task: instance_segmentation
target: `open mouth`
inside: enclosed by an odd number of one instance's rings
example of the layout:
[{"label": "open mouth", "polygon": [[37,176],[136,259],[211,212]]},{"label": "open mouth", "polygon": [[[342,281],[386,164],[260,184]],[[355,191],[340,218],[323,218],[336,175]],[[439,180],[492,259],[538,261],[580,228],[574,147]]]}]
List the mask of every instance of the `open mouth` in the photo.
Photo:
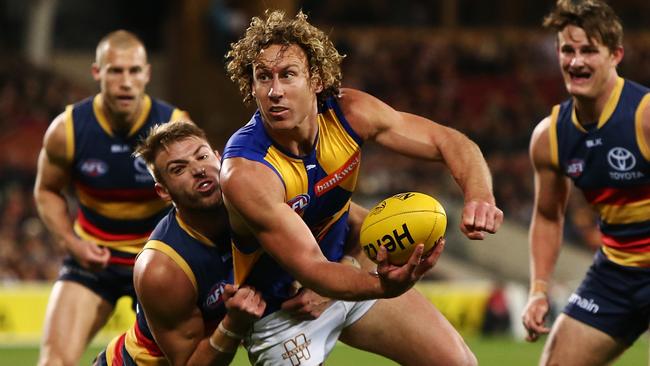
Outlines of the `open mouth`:
[{"label": "open mouth", "polygon": [[195,188],[198,192],[203,192],[203,193],[212,191],[212,190],[214,186],[214,181],[209,179],[207,180],[203,180],[198,183]]},{"label": "open mouth", "polygon": [[590,79],[592,75],[590,72],[584,71],[569,71],[569,75],[570,75],[572,81],[581,82],[586,81]]}]

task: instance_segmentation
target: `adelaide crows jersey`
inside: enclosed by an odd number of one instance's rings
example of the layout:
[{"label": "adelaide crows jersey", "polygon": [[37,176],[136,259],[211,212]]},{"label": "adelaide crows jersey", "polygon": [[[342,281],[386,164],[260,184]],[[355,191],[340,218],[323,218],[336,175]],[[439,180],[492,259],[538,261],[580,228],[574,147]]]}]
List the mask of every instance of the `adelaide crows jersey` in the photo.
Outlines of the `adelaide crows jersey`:
[{"label": "adelaide crows jersey", "polygon": [[[165,254],[181,268],[196,290],[197,296],[196,306],[200,309],[204,323],[206,336],[212,333],[226,314],[225,306],[222,295],[225,284],[233,282],[232,259],[228,232],[216,243],[187,226],[176,213],[174,208],[159,222],[143,250],[156,250]],[[164,355],[156,343],[148,326],[142,309],[138,305],[135,324],[125,333],[112,340],[107,347],[103,356],[107,365],[143,366],[168,364],[165,359]]]},{"label": "adelaide crows jersey", "polygon": [[[355,188],[360,165],[362,140],[352,129],[342,113],[335,97],[331,97],[325,101],[318,111],[318,133],[314,149],[306,156],[295,156],[274,143],[266,131],[259,111],[254,114],[250,121],[230,138],[224,150],[223,159],[239,157],[262,163],[271,169],[283,183],[285,190],[285,201],[304,221],[311,230],[325,256],[332,261],[339,261],[343,255],[343,249],[348,230],[347,219],[351,196]],[[262,292],[267,304],[266,314],[276,311],[282,302],[291,295],[291,285],[294,279],[257,245],[250,247],[234,242],[233,252],[236,283],[249,283]]]},{"label": "adelaide crows jersey", "polygon": [[602,250],[609,259],[621,265],[650,267],[650,148],[643,135],[641,112],[650,100],[650,90],[636,83],[619,78],[613,91],[598,121],[594,121],[592,128],[585,129],[578,121],[572,99],[552,108],[549,133],[552,158],[553,163],[581,189],[586,199],[599,214],[599,227],[602,234]]},{"label": "adelaide crows jersey", "polygon": [[157,196],[154,189],[154,182],[143,160],[132,156],[134,147],[152,126],[186,116],[185,112],[163,102],[145,96],[142,102],[144,106],[140,115],[126,135],[115,134],[102,110],[102,96],[98,94],[66,108],[65,114],[66,138],[66,157],[72,169],[72,185],[79,202],[79,207],[73,229],[81,238],[124,252],[135,254],[139,251],[158,221],[168,211],[168,205]]}]

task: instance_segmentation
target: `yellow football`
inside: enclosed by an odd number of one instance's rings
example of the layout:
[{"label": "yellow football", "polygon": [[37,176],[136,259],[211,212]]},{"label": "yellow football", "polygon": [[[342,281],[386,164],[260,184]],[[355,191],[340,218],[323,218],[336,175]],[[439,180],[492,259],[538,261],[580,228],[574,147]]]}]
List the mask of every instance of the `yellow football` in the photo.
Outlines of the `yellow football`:
[{"label": "yellow football", "polygon": [[402,265],[406,263],[418,243],[423,243],[425,253],[433,248],[434,244],[445,234],[447,219],[443,206],[434,198],[425,194],[416,192],[407,192],[398,194],[384,200],[372,208],[362,224],[360,235],[360,244],[363,250],[370,259],[377,262],[376,256],[381,245],[386,248],[390,263],[397,265]]}]

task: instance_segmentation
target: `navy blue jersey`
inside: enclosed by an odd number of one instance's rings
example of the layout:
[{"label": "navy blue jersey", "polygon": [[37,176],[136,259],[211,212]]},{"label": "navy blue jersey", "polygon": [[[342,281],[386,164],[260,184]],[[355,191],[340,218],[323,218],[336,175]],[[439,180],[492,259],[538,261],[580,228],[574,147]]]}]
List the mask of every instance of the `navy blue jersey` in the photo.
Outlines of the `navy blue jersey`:
[{"label": "navy blue jersey", "polygon": [[146,96],[142,99],[143,109],[131,129],[124,135],[115,134],[102,111],[102,96],[98,94],[66,108],[65,118],[67,141],[66,154],[72,170],[72,184],[79,202],[79,208],[74,226],[75,232],[82,238],[118,250],[134,254],[139,251],[157,222],[168,210],[168,205],[158,197],[154,190],[154,183],[143,160],[132,156],[134,147],[152,126],[182,117],[186,113],[170,105]]},{"label": "navy blue jersey", "polygon": [[[160,222],[152,233],[150,238],[143,250],[156,250],[162,252],[175,262],[183,271],[195,288],[197,295],[196,307],[200,309],[203,317],[206,335],[211,334],[226,314],[225,306],[222,295],[225,284],[233,283],[232,258],[230,247],[230,237],[226,231],[223,237],[216,243],[197,232],[183,222],[177,214],[175,210],[171,210]],[[138,305],[135,325],[125,333],[111,341],[107,347],[105,354],[108,365],[137,365],[144,366],[161,364],[164,359],[164,355],[156,343],[147,324],[144,313]]]},{"label": "navy blue jersey", "polygon": [[621,265],[650,267],[650,150],[642,132],[641,112],[650,100],[650,90],[636,83],[619,78],[615,87],[598,121],[593,121],[592,127],[587,129],[577,121],[572,99],[554,107],[551,116],[551,123],[549,131],[552,159],[555,165],[574,182],[575,186],[581,189],[587,200],[599,214],[599,227],[602,233],[603,251],[609,259]]}]

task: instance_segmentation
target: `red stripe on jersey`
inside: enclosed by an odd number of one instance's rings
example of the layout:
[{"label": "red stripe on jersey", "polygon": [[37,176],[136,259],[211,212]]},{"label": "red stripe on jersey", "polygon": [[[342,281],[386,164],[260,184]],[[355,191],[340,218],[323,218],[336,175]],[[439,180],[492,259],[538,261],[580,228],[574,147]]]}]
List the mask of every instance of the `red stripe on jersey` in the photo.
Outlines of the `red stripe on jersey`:
[{"label": "red stripe on jersey", "polygon": [[109,264],[113,264],[130,266],[134,266],[135,262],[135,257],[131,258],[128,258],[111,256],[109,259]]},{"label": "red stripe on jersey", "polygon": [[612,248],[628,252],[635,253],[641,253],[650,252],[650,237],[616,238],[602,233],[602,240],[605,245]]},{"label": "red stripe on jersey", "polygon": [[118,339],[114,347],[114,354],[113,361],[111,366],[123,366],[124,361],[123,363],[122,351],[124,344],[126,333],[123,333]]},{"label": "red stripe on jersey", "polygon": [[620,205],[636,202],[647,199],[650,199],[650,185],[643,185],[643,186],[620,188],[613,188],[595,189],[583,190],[584,196],[590,204],[597,204]]},{"label": "red stripe on jersey", "polygon": [[89,234],[101,240],[108,241],[125,241],[141,239],[146,239],[150,235],[151,231],[147,231],[142,233],[119,234],[115,234],[109,233],[99,228],[94,225],[89,221],[87,219],[81,210],[79,210],[77,216],[77,220],[81,227]]},{"label": "red stripe on jersey", "polygon": [[101,189],[89,187],[76,181],[75,186],[78,190],[82,191],[88,195],[102,201],[134,202],[140,202],[153,200],[159,198],[154,189],[152,184],[151,188],[131,189]]},{"label": "red stripe on jersey", "polygon": [[155,357],[162,357],[164,356],[162,352],[155,342],[144,335],[140,329],[137,321],[136,320],[134,329],[135,329],[136,340],[138,344],[146,349],[149,353],[151,355]]}]

